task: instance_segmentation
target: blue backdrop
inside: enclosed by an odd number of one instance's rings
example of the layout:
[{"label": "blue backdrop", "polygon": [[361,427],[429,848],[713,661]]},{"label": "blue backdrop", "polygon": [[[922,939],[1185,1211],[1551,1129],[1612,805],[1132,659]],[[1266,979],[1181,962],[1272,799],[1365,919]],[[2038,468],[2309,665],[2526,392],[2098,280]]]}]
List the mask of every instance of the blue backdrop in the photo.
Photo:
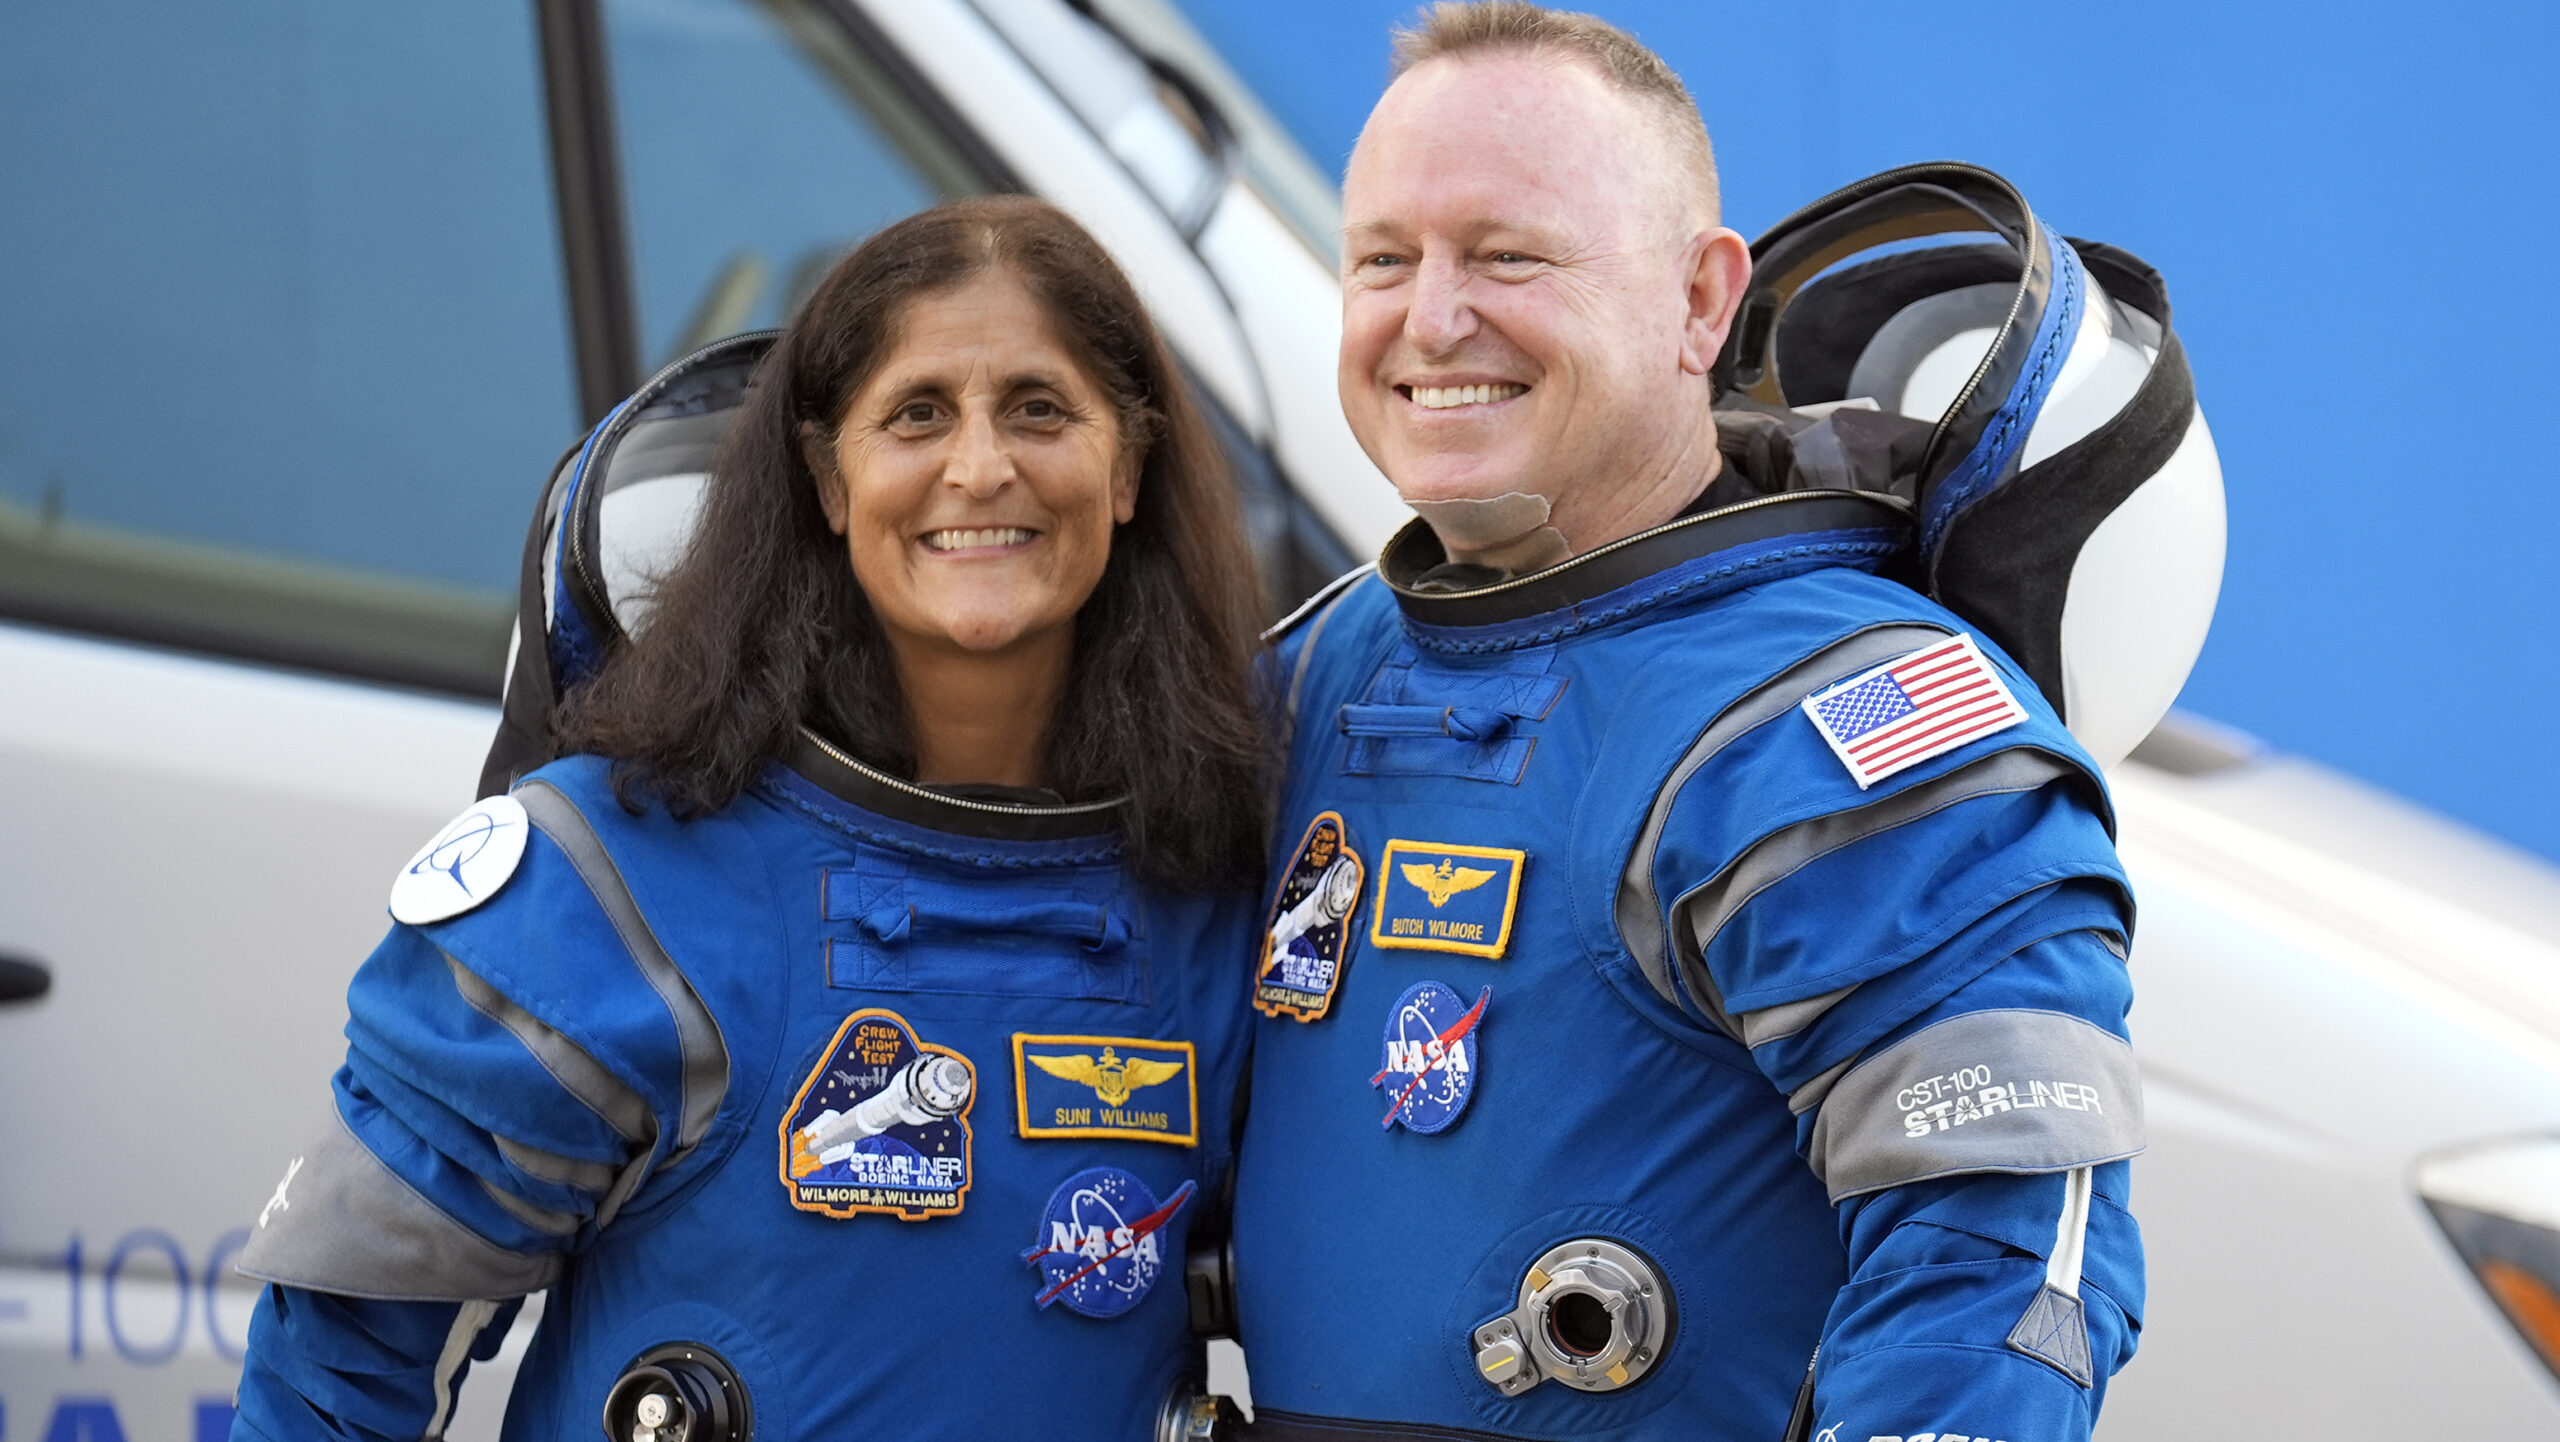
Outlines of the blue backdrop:
[{"label": "blue backdrop", "polygon": [[[2231,506],[2230,565],[2213,635],[2180,704],[2381,783],[2559,859],[2551,764],[2541,751],[2560,692],[2549,632],[2560,590],[2546,552],[2560,520],[2545,432],[2560,368],[2560,311],[2550,263],[2560,148],[2560,6],[2529,3],[2204,3],[2020,7],[1967,1],[1800,0],[1764,8],[1666,0],[1600,0],[1590,6],[1658,48],[1696,92],[1720,154],[1730,223],[1748,235],[1843,181],[1915,159],[1960,158],[2000,169],[2058,228],[2132,248],[2165,273],[2225,468]],[[1388,29],[1413,9],[1397,0],[1183,0],[1193,20],[1336,175],[1385,79]]]}]

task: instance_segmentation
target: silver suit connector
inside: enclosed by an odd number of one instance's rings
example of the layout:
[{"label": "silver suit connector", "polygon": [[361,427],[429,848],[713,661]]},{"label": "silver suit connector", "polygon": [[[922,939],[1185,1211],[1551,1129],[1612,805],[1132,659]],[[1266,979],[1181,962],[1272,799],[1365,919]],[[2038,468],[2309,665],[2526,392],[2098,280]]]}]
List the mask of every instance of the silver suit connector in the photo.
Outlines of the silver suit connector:
[{"label": "silver suit connector", "polygon": [[1588,1237],[1554,1247],[1533,1262],[1521,1283],[1514,1310],[1479,1325],[1472,1335],[1479,1374],[1505,1396],[1517,1396],[1550,1379],[1582,1391],[1607,1392],[1631,1385],[1652,1368],[1670,1344],[1676,1327],[1676,1311],[1668,1284],[1649,1259],[1621,1243]]}]

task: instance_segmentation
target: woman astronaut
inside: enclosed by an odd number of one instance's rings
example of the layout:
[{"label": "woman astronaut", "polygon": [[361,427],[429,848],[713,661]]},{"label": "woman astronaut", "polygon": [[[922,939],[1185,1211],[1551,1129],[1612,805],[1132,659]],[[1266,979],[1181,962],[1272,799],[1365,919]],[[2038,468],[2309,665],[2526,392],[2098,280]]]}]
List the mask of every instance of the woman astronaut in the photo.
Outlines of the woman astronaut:
[{"label": "woman astronaut", "polygon": [[439,1436],[468,1358],[490,1356],[523,1295],[551,1293],[508,1411],[507,1437],[645,1442],[912,1436],[1146,1437],[1189,1360],[1183,1238],[1225,1171],[1239,1065],[1265,803],[1260,733],[1247,688],[1254,573],[1214,451],[1129,283],[1092,239],[1044,203],[997,197],[934,209],[883,230],[836,266],[762,362],[713,463],[695,542],[655,592],[647,629],[562,702],[554,721],[568,755],[477,805],[423,849],[394,887],[394,928],[356,976],[332,1113],[262,1216],[242,1268],[271,1282],[253,1320],[236,1434],[271,1439]]}]

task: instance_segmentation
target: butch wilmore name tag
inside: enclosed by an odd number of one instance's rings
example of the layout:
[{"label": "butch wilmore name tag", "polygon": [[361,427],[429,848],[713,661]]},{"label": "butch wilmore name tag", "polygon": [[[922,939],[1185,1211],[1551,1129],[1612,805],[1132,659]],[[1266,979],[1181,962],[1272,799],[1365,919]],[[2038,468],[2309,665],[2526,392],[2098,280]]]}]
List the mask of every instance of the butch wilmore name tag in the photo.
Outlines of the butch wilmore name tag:
[{"label": "butch wilmore name tag", "polygon": [[1431,950],[1489,958],[1504,956],[1515,916],[1526,855],[1523,850],[1393,839],[1387,842],[1378,867],[1379,891],[1373,914],[1371,940],[1378,947]]}]

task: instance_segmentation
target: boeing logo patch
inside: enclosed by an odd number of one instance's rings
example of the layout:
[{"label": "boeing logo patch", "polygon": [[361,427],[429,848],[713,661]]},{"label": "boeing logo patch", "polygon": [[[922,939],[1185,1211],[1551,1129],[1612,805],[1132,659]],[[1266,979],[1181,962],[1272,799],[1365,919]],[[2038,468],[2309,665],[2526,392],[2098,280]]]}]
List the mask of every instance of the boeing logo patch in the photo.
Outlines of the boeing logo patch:
[{"label": "boeing logo patch", "polygon": [[843,1023],[796,1094],[781,1124],[782,1178],[795,1208],[840,1218],[875,1212],[914,1221],[959,1213],[970,1185],[972,1134],[967,1117],[977,1089],[974,1067],[963,1054],[922,1041],[902,1016],[877,1008],[857,1011]]},{"label": "boeing logo patch", "polygon": [[1384,1029],[1381,1069],[1370,1079],[1373,1087],[1384,1087],[1391,1101],[1381,1125],[1390,1129],[1399,1124],[1417,1133],[1436,1134],[1454,1125],[1471,1100],[1479,1072],[1478,1030],[1491,996],[1487,986],[1470,1008],[1453,990],[1435,981],[1425,981],[1408,988],[1398,999]]},{"label": "boeing logo patch", "polygon": [[2027,720],[2028,715],[1970,635],[1958,635],[1830,686],[1801,702],[1801,708],[1862,790],[1885,778]]},{"label": "boeing logo patch", "polygon": [[396,921],[421,926],[467,912],[494,896],[518,868],[531,829],[524,807],[510,796],[500,795],[480,800],[437,833],[402,869],[391,888],[389,910]]},{"label": "boeing logo patch", "polygon": [[1495,959],[1505,952],[1514,919],[1526,856],[1523,850],[1392,839],[1380,858],[1378,900],[1373,912],[1371,941],[1379,947],[1434,950]]},{"label": "boeing logo patch", "polygon": [[1013,1034],[1015,1064],[1018,1133],[1025,1138],[1102,1137],[1196,1146],[1198,1141],[1196,1059],[1192,1043],[1123,1037]]},{"label": "boeing logo patch", "polygon": [[1361,860],[1350,845],[1341,815],[1328,810],[1314,818],[1282,879],[1267,926],[1257,966],[1254,1006],[1265,1014],[1314,1021],[1326,1014],[1339,985],[1353,928],[1351,918],[1362,895],[1364,873]]},{"label": "boeing logo patch", "polygon": [[1098,1167],[1075,1173],[1056,1189],[1042,1215],[1038,1241],[1021,1255],[1041,1274],[1035,1300],[1042,1309],[1059,1302],[1081,1315],[1105,1320],[1123,1315],[1142,1301],[1164,1270],[1169,1250],[1163,1231],[1195,1195],[1197,1183],[1188,1179],[1161,1205],[1142,1179],[1118,1168]]}]

